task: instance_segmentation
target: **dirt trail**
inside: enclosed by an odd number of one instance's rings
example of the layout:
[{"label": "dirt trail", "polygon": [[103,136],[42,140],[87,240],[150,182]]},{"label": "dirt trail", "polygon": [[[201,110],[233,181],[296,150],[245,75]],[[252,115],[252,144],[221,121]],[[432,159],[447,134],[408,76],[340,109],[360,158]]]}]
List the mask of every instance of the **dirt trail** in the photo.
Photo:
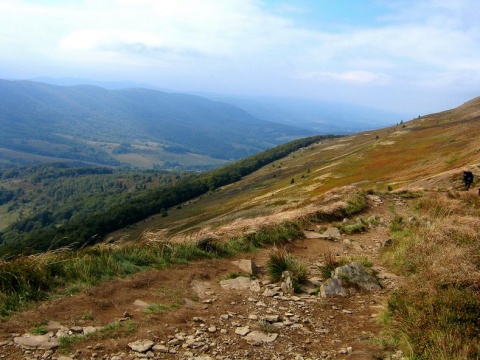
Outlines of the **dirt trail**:
[{"label": "dirt trail", "polygon": [[[389,202],[394,201],[398,210],[404,209],[403,200],[398,199],[369,202],[368,211],[361,217],[375,216],[384,220],[362,234],[344,235],[336,241],[307,238],[287,245],[286,249],[307,265],[311,277],[320,277],[325,254],[341,257],[366,256],[372,260],[384,289],[374,292],[359,292],[349,297],[321,298],[317,295],[301,294],[266,296],[265,290],[274,288],[275,284],[270,284],[264,271],[258,276],[260,290],[224,290],[218,282],[228,275],[242,271],[231,261],[241,259],[250,259],[263,268],[272,249],[265,249],[252,254],[244,254],[231,259],[204,260],[163,270],[150,270],[130,278],[107,282],[78,294],[44,302],[36,308],[19,314],[0,324],[0,359],[92,359],[121,360],[143,358],[168,359],[389,359],[396,350],[381,348],[379,344],[381,329],[377,318],[390,291],[398,285],[399,279],[383,267],[379,255],[383,243],[389,236],[387,227],[393,215],[389,209]],[[58,330],[58,323],[72,330],[89,327],[109,327],[71,343],[68,350],[25,350],[13,344],[13,337],[47,324]],[[272,342],[248,341],[246,336],[239,333],[246,328],[251,334],[257,330],[278,335]],[[128,344],[139,340],[150,340],[156,345],[150,351],[140,352],[131,351]],[[195,293],[192,282],[205,288]],[[318,229],[331,224],[319,223],[311,226]]]}]

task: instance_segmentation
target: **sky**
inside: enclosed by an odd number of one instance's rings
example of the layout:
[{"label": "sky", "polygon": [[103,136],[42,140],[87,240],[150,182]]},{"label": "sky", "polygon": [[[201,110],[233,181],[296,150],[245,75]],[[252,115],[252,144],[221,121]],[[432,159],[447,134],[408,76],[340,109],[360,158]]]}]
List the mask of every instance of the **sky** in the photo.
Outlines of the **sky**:
[{"label": "sky", "polygon": [[181,92],[206,92],[235,95],[300,97],[355,104],[422,115],[455,107],[480,94],[480,0],[162,0],[0,0],[0,79],[30,79],[38,77],[71,77],[102,81],[129,81]]}]

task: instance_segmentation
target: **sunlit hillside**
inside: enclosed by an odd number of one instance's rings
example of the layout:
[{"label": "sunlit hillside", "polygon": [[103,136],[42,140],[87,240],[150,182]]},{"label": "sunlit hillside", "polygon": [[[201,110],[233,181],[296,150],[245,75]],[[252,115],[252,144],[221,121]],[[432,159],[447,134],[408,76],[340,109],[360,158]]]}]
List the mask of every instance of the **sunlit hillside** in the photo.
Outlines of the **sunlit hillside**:
[{"label": "sunlit hillside", "polygon": [[318,197],[335,188],[347,186],[353,186],[372,191],[393,191],[407,187],[425,187],[445,190],[462,188],[462,170],[469,168],[478,175],[480,168],[480,147],[478,141],[480,134],[480,98],[465,103],[458,108],[417,118],[391,127],[362,133],[338,139],[331,139],[297,151],[286,158],[277,161],[231,185],[170,210],[168,217],[153,217],[131,229],[113,234],[113,238],[134,240],[143,237],[160,240],[182,240],[195,239],[210,234],[228,237],[238,231],[243,231],[264,224],[299,218],[315,209]]},{"label": "sunlit hillside", "polygon": [[[31,358],[28,354],[53,360],[59,354],[86,354],[107,359],[141,357],[182,359],[271,358],[272,348],[279,354],[290,354],[293,344],[299,344],[294,359],[413,359],[444,360],[478,359],[480,355],[480,258],[480,198],[477,194],[480,172],[479,124],[480,100],[476,99],[452,110],[417,118],[388,128],[340,138],[314,137],[290,143],[207,174],[203,174],[155,192],[148,191],[78,220],[59,237],[62,227],[49,227],[27,238],[25,252],[0,260],[0,350],[12,360]],[[356,275],[337,275],[344,268],[366,272],[377,288],[360,288]],[[37,234],[53,245],[66,241],[64,246],[25,256],[40,240]],[[151,207],[156,195],[160,205],[173,200],[159,214],[147,218],[138,216]],[[465,192],[462,172],[469,168],[476,178],[471,189]],[[121,230],[102,237],[115,218]],[[344,292],[325,293],[335,281]],[[224,287],[225,282],[246,283],[245,287]],[[250,332],[264,339],[253,342],[246,336]],[[76,237],[86,240],[81,246],[70,241]],[[154,184],[165,182],[168,174],[163,174]],[[293,281],[289,290],[286,277]],[[32,348],[32,341],[41,342]]]}]

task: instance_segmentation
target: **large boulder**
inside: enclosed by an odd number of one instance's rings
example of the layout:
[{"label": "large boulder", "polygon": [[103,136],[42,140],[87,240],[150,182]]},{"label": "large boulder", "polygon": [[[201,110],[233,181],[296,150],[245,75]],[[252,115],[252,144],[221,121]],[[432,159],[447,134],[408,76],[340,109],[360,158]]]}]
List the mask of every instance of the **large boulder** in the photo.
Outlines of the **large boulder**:
[{"label": "large boulder", "polygon": [[336,278],[330,278],[321,285],[320,290],[320,296],[324,298],[327,297],[344,296],[348,296],[349,292],[343,285],[342,281],[340,279]]},{"label": "large boulder", "polygon": [[346,296],[354,292],[358,289],[369,291],[381,290],[381,285],[376,277],[366,272],[364,268],[358,263],[354,262],[354,263],[336,268],[332,273],[332,277],[323,283],[320,288],[320,296],[323,297]]},{"label": "large boulder", "polygon": [[355,262],[350,264],[339,267],[334,270],[333,277],[337,278],[342,279],[342,281],[355,287],[358,287],[364,290],[370,291],[375,290],[380,290],[381,286],[379,282],[376,277],[366,272],[364,268],[358,263]]}]

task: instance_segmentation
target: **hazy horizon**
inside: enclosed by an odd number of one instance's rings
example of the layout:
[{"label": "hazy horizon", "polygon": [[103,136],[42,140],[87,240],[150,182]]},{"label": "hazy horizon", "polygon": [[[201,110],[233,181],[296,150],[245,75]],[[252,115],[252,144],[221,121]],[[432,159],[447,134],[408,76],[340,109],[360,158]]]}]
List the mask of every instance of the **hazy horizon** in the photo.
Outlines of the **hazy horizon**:
[{"label": "hazy horizon", "polygon": [[480,94],[477,84],[480,74],[480,3],[470,0],[451,2],[443,0],[416,1],[412,0],[385,1],[381,0],[349,1],[300,0],[296,1],[252,0],[179,0],[174,2],[161,0],[105,0],[100,2],[89,0],[3,0],[0,4],[0,78],[12,79],[53,78],[84,78],[97,81],[116,82],[128,81],[181,92],[204,92],[233,95],[299,97],[360,105],[392,111],[424,114],[452,108]]}]

